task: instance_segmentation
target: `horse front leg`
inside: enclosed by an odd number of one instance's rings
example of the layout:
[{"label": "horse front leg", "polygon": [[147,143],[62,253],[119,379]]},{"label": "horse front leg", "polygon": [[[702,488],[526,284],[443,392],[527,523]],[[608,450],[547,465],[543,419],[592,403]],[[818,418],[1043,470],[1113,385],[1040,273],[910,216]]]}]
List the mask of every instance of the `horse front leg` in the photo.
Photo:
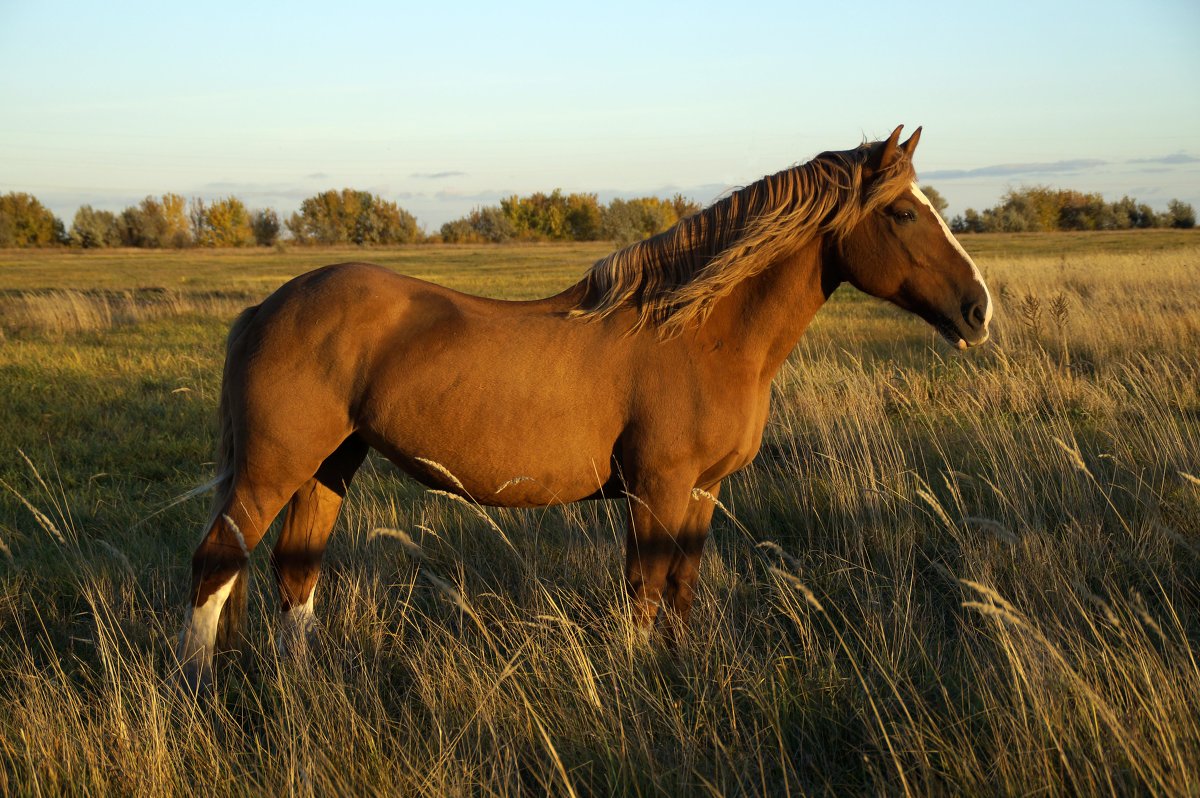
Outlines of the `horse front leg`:
[{"label": "horse front leg", "polygon": [[707,496],[693,494],[686,514],[675,540],[676,544],[675,552],[666,576],[666,587],[662,597],[662,604],[666,610],[664,621],[668,645],[673,648],[682,643],[686,636],[694,600],[703,550],[710,531],[716,498],[719,494],[720,482],[706,489]]},{"label": "horse front leg", "polygon": [[672,567],[681,551],[680,541],[693,539],[688,523],[692,502],[690,481],[657,477],[631,485],[628,493],[629,525],[627,536],[625,578],[633,626],[646,641],[659,611]]}]

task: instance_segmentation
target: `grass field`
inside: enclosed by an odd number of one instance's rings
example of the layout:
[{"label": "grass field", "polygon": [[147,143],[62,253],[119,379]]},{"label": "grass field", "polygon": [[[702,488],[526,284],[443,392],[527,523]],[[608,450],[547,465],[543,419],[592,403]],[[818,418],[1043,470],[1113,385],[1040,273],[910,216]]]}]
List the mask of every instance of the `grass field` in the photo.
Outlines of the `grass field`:
[{"label": "grass field", "polygon": [[822,312],[776,381],[773,412],[759,460],[727,483],[705,560],[691,643],[675,657],[639,646],[622,617],[623,508],[600,503],[539,511],[479,511],[428,493],[373,456],[354,484],[316,590],[323,632],[308,662],[279,662],[270,639],[276,600],[260,547],[251,597],[251,629],[245,650],[222,660],[217,693],[197,704],[174,693],[171,655],[206,500],[171,501],[210,476],[224,331],[233,314],[299,272],[332,261],[365,259],[473,292],[525,299],[570,285],[607,248],[598,245],[209,252],[0,252],[0,794],[734,795],[739,794],[1200,794],[1200,234],[1158,232],[964,237],[997,297],[993,345],[963,355],[949,351],[921,321],[843,287]]}]

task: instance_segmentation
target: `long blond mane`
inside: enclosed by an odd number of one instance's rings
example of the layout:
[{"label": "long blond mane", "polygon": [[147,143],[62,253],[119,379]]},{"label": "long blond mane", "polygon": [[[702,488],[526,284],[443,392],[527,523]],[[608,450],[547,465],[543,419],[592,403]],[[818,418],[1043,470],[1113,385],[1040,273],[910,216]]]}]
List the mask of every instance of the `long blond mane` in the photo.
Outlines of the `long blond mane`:
[{"label": "long blond mane", "polygon": [[595,263],[584,278],[585,293],[575,316],[600,319],[628,306],[638,310],[634,331],[654,324],[663,338],[675,337],[690,325],[704,320],[718,300],[730,293],[738,283],[761,272],[819,236],[830,235],[841,240],[867,214],[888,203],[910,186],[915,176],[910,159],[902,156],[864,185],[864,170],[877,142],[846,151],[823,153],[810,161],[769,176],[736,191],[658,235],[616,251]]}]

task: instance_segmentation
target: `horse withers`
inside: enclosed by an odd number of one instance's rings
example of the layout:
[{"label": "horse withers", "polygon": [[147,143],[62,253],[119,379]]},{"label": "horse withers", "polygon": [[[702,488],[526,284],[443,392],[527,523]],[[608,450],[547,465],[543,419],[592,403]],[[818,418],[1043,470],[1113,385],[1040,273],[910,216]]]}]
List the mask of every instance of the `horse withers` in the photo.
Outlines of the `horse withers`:
[{"label": "horse withers", "polygon": [[625,577],[634,625],[648,632],[662,608],[672,619],[669,636],[686,628],[714,505],[722,480],[750,463],[758,451],[768,414],[770,382],[815,314],[842,282],[920,315],[952,345],[964,349],[987,340],[992,303],[979,271],[916,184],[912,158],[921,129],[901,145],[898,127],[888,139],[820,156],[740,189],[662,233],[614,252],[593,265],[579,283],[548,299],[518,302],[474,297],[364,263],[334,264],[297,277],[236,319],[229,335],[219,409],[221,429],[214,509],[192,561],[190,609],[177,649],[186,681],[194,686],[209,679],[214,648],[244,614],[247,562],[272,521],[286,505],[287,515],[272,554],[281,600],[281,636],[301,638],[313,623],[313,594],[323,553],[350,482],[371,447],[424,484],[488,506],[533,507],[601,498],[626,498],[629,512]]}]

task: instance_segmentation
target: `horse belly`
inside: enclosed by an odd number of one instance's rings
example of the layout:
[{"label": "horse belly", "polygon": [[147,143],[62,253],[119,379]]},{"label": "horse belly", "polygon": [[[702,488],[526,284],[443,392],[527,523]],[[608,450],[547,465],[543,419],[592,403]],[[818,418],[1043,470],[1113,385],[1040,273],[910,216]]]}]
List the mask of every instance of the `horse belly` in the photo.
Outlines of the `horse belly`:
[{"label": "horse belly", "polygon": [[616,413],[588,405],[582,397],[594,395],[588,390],[561,396],[549,386],[523,390],[486,381],[453,380],[439,386],[415,386],[406,398],[388,403],[387,409],[369,408],[360,432],[368,442],[409,474],[431,487],[466,494],[477,502],[499,506],[542,506],[576,501],[596,494],[612,477],[612,454],[622,427]]}]

